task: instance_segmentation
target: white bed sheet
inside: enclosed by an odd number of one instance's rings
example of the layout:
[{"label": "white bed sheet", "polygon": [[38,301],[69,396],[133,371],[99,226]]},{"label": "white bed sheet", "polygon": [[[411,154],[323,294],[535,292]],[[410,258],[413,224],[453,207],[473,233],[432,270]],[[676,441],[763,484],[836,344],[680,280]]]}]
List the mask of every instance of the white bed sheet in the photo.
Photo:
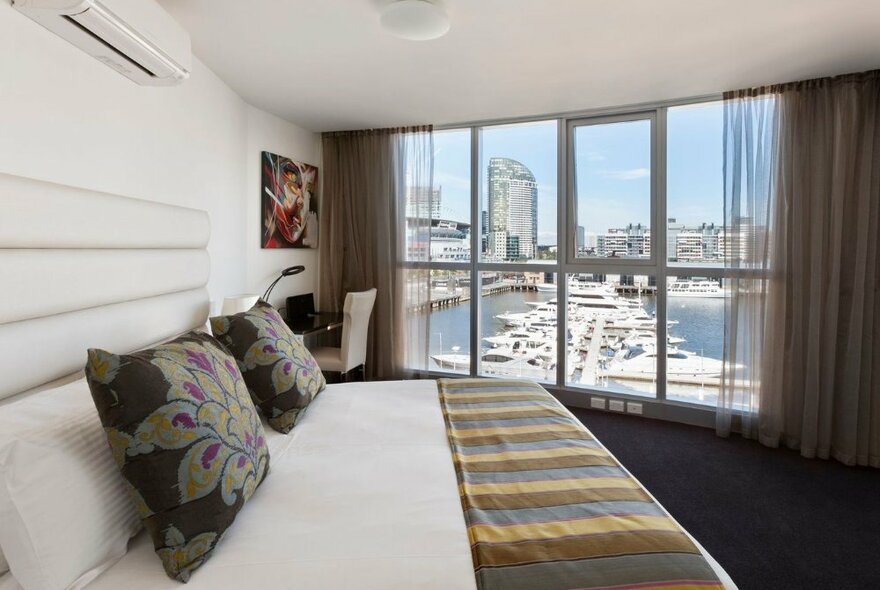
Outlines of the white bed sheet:
[{"label": "white bed sheet", "polygon": [[[332,589],[356,587],[362,590],[422,589],[472,590],[476,588],[468,538],[435,382],[427,380],[331,385],[316,398],[298,426],[287,436],[267,433],[271,456],[270,474],[240,514],[211,559],[195,573],[185,589],[260,588]],[[181,584],[166,577],[147,535],[143,532],[132,540],[128,554],[88,586],[88,590],[180,590]],[[736,588],[722,568],[700,547],[729,590]],[[0,577],[0,590],[19,590],[9,575]]]},{"label": "white bed sheet", "polygon": [[[267,588],[387,590],[397,588],[436,590],[476,589],[468,538],[457,489],[457,484],[434,381],[333,384],[319,395],[289,437],[270,437],[270,474],[238,516],[211,559],[194,574],[185,589],[220,588]],[[181,589],[182,585],[166,577],[147,535],[142,533],[134,539],[127,555],[88,586],[89,590]]]}]

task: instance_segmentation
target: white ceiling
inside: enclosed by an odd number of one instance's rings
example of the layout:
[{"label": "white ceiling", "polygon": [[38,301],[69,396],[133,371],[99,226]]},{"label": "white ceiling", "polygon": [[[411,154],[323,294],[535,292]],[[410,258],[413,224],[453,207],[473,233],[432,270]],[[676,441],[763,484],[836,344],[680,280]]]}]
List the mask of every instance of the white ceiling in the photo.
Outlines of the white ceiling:
[{"label": "white ceiling", "polygon": [[710,94],[743,87],[870,69],[880,67],[880,0],[443,0],[453,22],[448,36],[428,42],[405,41],[387,35],[379,26],[379,7],[388,0],[159,0],[191,32],[195,53],[250,103],[314,131],[363,128],[426,123],[442,124],[564,112]]}]

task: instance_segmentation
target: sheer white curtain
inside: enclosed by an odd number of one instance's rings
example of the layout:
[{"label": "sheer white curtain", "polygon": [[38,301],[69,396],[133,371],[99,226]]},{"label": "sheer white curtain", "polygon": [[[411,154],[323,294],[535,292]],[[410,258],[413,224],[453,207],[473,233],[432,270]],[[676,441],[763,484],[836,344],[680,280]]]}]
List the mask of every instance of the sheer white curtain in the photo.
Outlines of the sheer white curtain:
[{"label": "sheer white curtain", "polygon": [[775,196],[773,166],[776,161],[778,122],[775,96],[745,91],[726,94],[724,105],[724,242],[723,251],[725,264],[730,271],[729,296],[725,301],[725,332],[722,383],[716,417],[718,434],[725,436],[731,432],[735,417],[740,417],[742,433],[748,437],[757,437],[759,409],[772,403],[769,396],[763,396],[764,360],[775,346],[765,340],[772,259],[767,238]]},{"label": "sheer white curtain", "polygon": [[880,160],[880,70],[731,93],[725,96],[725,194],[728,229],[741,243],[726,259],[734,278],[727,316],[725,366],[717,425],[719,434],[729,434],[736,416],[741,416],[743,433],[771,446],[785,445],[808,457],[835,458],[846,464],[880,466]]},{"label": "sheer white curtain", "polygon": [[428,368],[430,321],[430,272],[426,267],[430,259],[431,213],[435,196],[433,188],[433,172],[434,152],[433,137],[430,128],[418,128],[412,132],[398,135],[396,139],[396,151],[398,159],[398,223],[403,239],[399,241],[397,256],[397,271],[402,291],[400,311],[404,314],[400,321],[403,328],[401,365],[405,376],[414,377],[426,375]]}]

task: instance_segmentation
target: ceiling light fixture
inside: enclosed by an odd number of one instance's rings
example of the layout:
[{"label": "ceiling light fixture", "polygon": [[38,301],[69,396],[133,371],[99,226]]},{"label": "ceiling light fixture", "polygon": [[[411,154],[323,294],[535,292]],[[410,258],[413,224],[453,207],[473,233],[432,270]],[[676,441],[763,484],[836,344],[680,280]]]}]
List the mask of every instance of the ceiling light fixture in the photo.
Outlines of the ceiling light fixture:
[{"label": "ceiling light fixture", "polygon": [[427,0],[397,0],[384,6],[381,12],[380,22],[384,29],[393,35],[407,40],[424,41],[438,38],[446,34],[450,27],[449,17],[441,6]]}]

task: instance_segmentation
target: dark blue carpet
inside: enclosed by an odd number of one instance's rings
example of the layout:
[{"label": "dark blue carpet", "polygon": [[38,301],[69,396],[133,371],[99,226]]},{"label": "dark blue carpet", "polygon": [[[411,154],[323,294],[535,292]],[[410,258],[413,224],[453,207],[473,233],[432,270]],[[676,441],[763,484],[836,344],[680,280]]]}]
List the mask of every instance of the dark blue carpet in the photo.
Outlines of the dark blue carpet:
[{"label": "dark blue carpet", "polygon": [[880,589],[880,469],[846,467],[834,461],[808,460],[789,450],[770,449],[737,436],[722,440],[708,429],[599,411],[570,408],[578,417],[727,571],[741,590],[819,590]]}]

